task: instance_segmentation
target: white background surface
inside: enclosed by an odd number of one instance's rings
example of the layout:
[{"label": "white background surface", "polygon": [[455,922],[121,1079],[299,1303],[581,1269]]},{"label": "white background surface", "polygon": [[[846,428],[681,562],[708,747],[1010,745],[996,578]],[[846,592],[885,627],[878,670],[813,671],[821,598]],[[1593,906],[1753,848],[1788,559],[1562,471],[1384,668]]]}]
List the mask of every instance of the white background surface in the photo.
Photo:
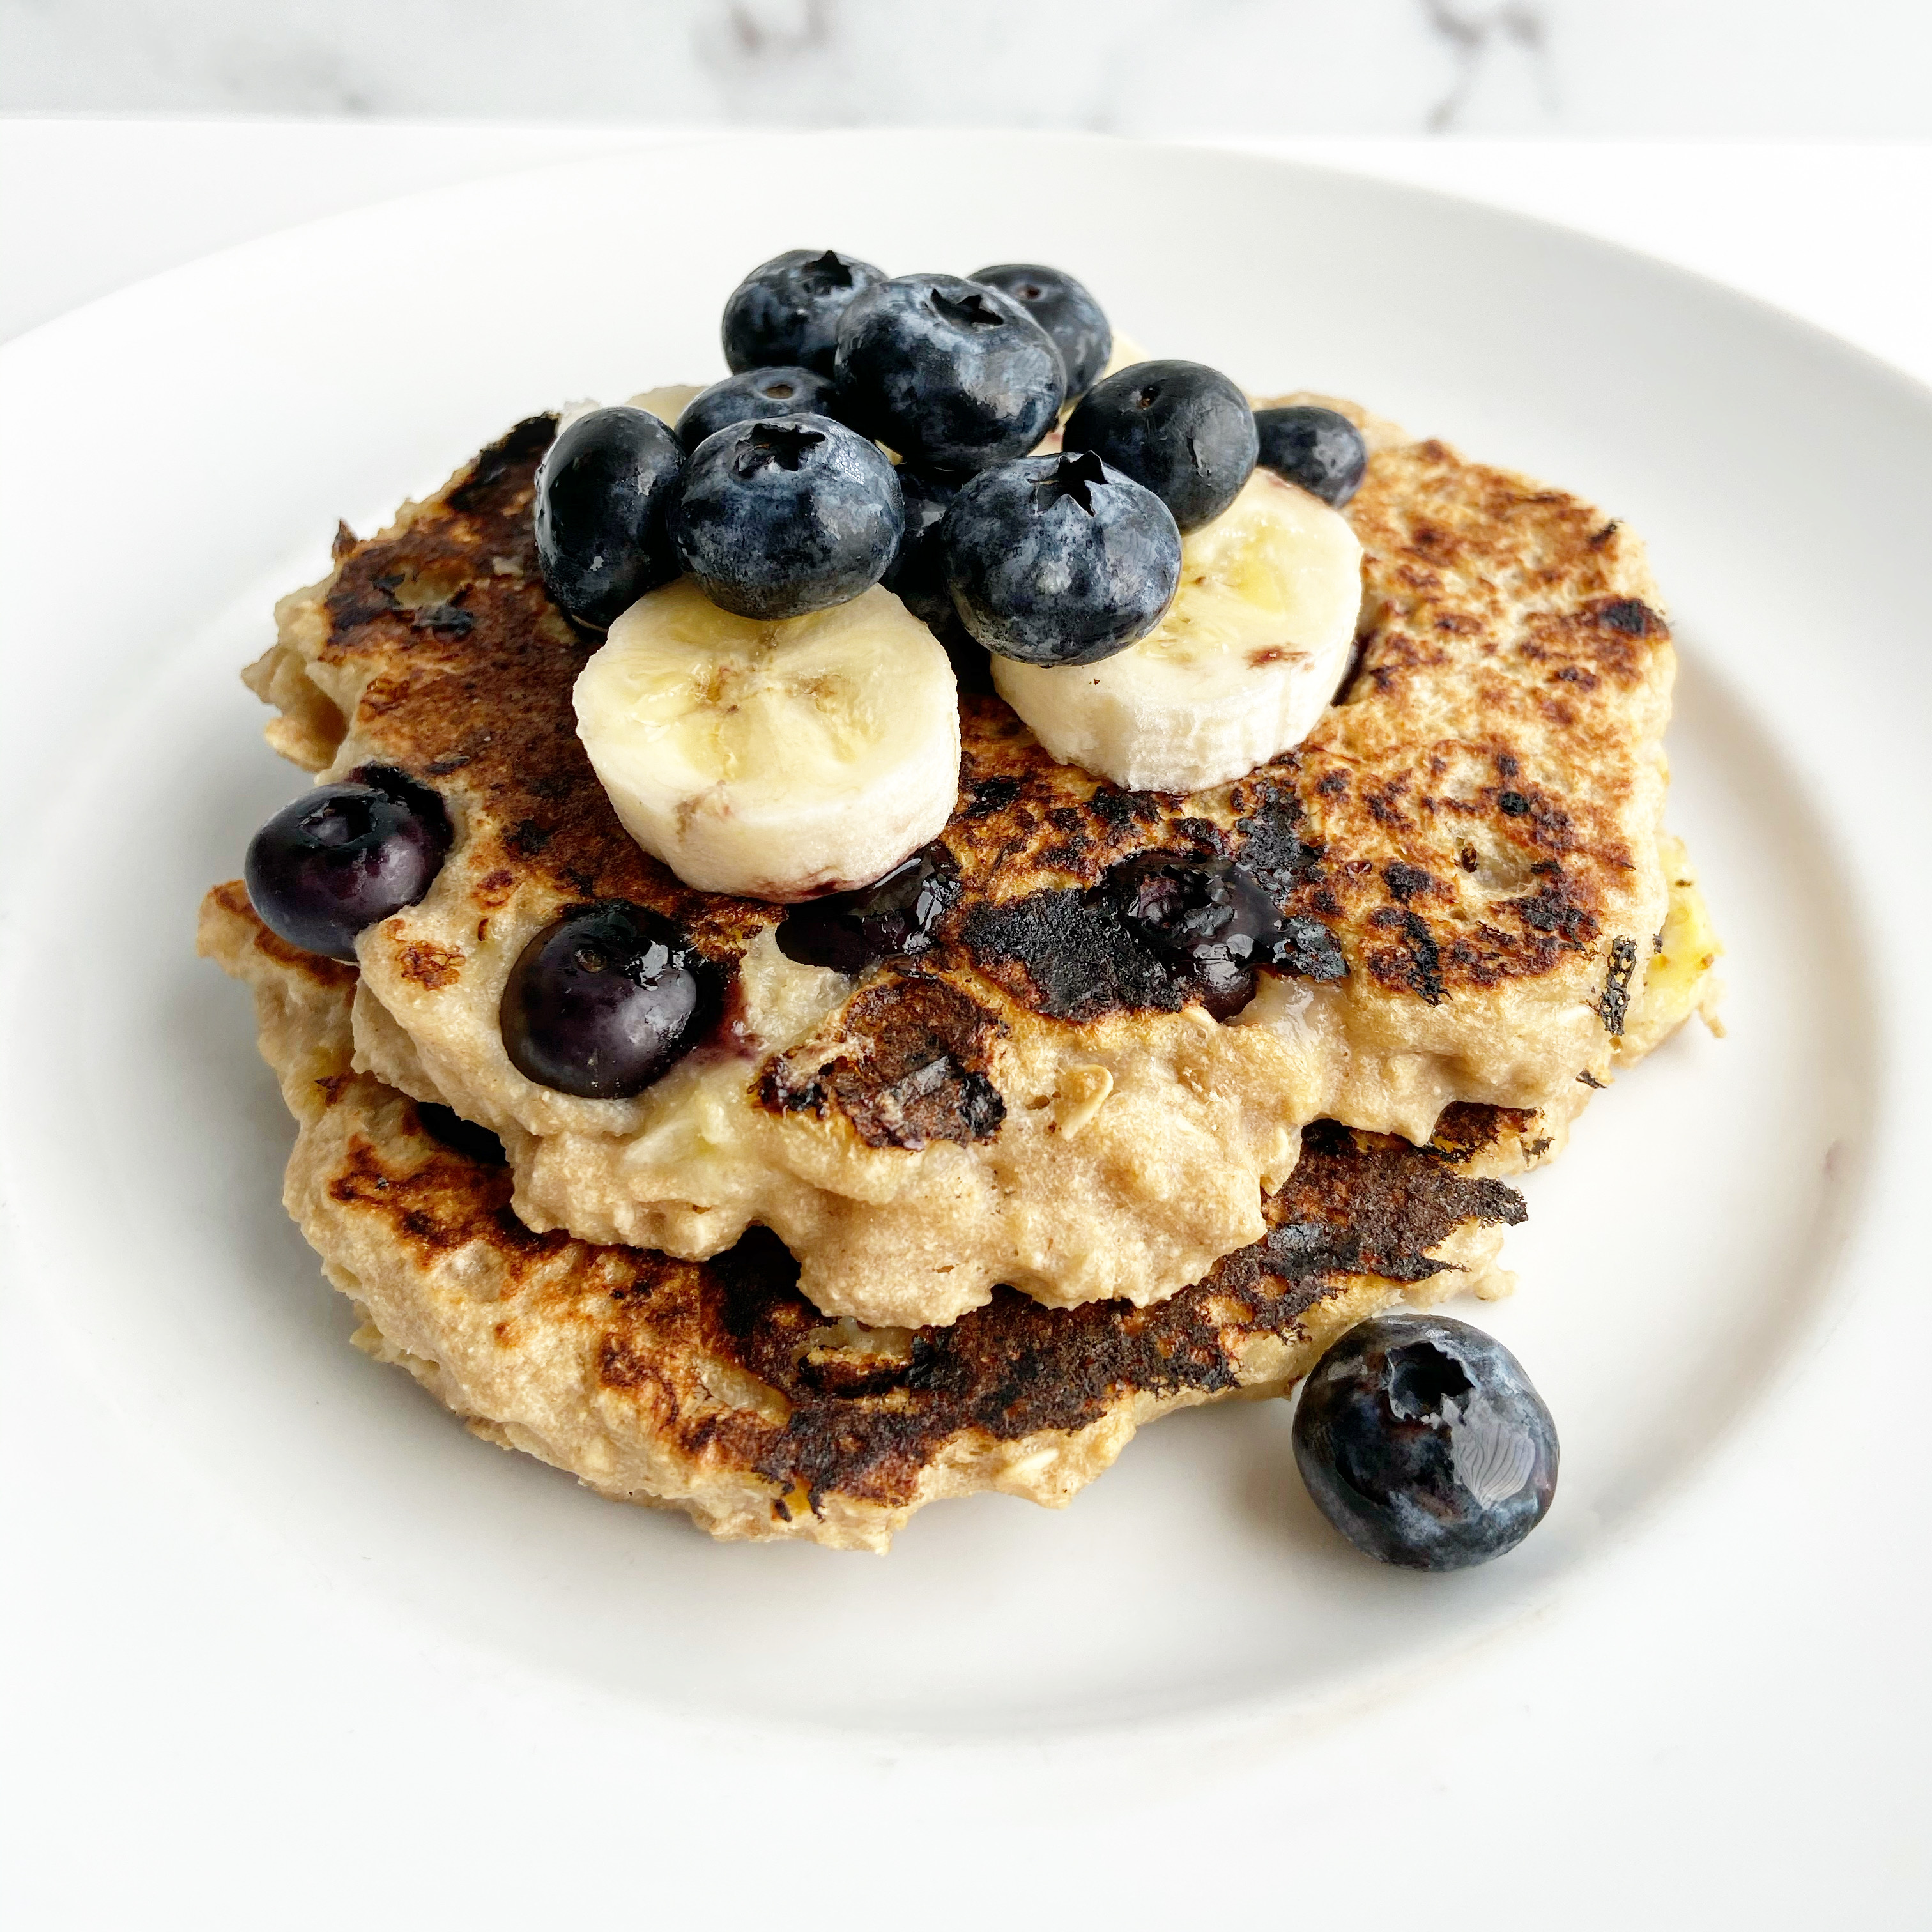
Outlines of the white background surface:
[{"label": "white background surface", "polygon": [[[1682,1517],[1652,1530],[1641,1588],[1614,1570],[1486,1651],[1329,1724],[1314,1750],[1328,1759],[1295,1814],[1257,1820],[1240,1800],[1271,1748],[1264,1737],[1176,1759],[1167,1789],[1120,1790],[1102,1765],[1025,1755],[975,1788],[970,1758],[940,1766],[882,1744],[859,1751],[877,1810],[840,1812],[837,1755],[775,1744],[748,1763],[740,1738],[652,1725],[639,1750],[679,1752],[718,1795],[720,1844],[665,1844],[616,1790],[580,1786],[574,1763],[607,1754],[613,1715],[592,1695],[529,1683],[466,1644],[467,1606],[452,1603],[444,1641],[400,1638],[324,1568],[259,1543],[124,1431],[88,1370],[10,1292],[3,1357],[13,1709],[8,1826],[11,1869],[32,1878],[22,1924],[125,1924],[144,1898],[158,1924],[265,1924],[568,1922],[601,1898],[598,1922],[654,1922],[653,1903],[707,1862],[721,1916],[783,1910],[797,1922],[958,1924],[1010,1868],[1006,1922],[1079,1924],[1106,1916],[1198,1923],[1227,1870],[1278,1869],[1282,1917],[1294,1913],[1298,1874],[1346,1838],[1366,1858],[1361,1820],[1395,1767],[1406,1804],[1364,1880],[1366,1910],[1468,1922],[1471,1888],[1494,1889],[1496,1924],[1530,1924],[1559,1896],[1561,1924],[1899,1923],[1898,1903],[1925,1882],[1922,1680],[1891,1677],[1810,1569],[1852,1560],[1830,1537],[1835,1483],[1869,1478],[1916,1491],[1916,1471],[1848,1472],[1822,1454],[1808,1484],[1768,1496],[1729,1468],[1741,1533],[1718,1549]],[[1930,374],[1924,262],[1900,244],[1928,232],[1923,154],[1387,148],[1350,150],[1346,159],[1558,214],[1722,272]],[[434,148],[451,177],[535,158],[556,137],[532,131],[428,136],[410,130],[35,128],[0,128],[10,200],[1,236],[26,322],[70,299],[277,222],[366,200]],[[1754,1548],[1781,1603],[1782,1665],[1739,1639],[1736,1564]],[[1855,1552],[1876,1621],[1918,1588],[1910,1503],[1896,1545]],[[173,1636],[186,1623],[216,1634],[224,1670],[181,1673]],[[758,1658],[747,1669],[862,1668],[862,1659]],[[1598,1761],[1635,1768],[1612,1790],[1592,1774]],[[1458,1910],[1438,1916],[1429,1889],[1456,1887]]]}]

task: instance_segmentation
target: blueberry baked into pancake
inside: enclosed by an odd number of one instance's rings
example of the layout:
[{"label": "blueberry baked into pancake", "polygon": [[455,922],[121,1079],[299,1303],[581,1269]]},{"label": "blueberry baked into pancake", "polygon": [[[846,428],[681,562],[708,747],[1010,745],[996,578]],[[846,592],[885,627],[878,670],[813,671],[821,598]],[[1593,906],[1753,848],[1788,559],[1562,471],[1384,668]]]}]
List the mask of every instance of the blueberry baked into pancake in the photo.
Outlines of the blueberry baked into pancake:
[{"label": "blueberry baked into pancake", "polygon": [[[276,712],[270,742],[322,780],[258,832],[242,882],[209,895],[202,949],[256,989],[264,1046],[299,1122],[288,1204],[368,1320],[363,1336],[488,1434],[569,1468],[604,1493],[681,1506],[712,1532],[878,1547],[920,1502],[988,1486],[1062,1502],[1168,1408],[1289,1387],[1337,1334],[1389,1301],[1500,1291],[1496,1243],[1522,1204],[1501,1179],[1553,1155],[1588,1096],[1714,997],[1713,939],[1682,850],[1662,829],[1672,650],[1640,542],[1591,506],[1312,397],[1258,406],[1214,370],[1126,357],[1080,284],[1039,266],[895,278],[847,256],[796,250],[753,272],[726,309],[724,381],[526,421],[371,539],[340,531],[330,575],[279,606],[278,640],[247,676]],[[1502,1407],[1472,1383],[1386,1426],[1458,1436]],[[1442,1449],[1454,1509],[1489,1520],[1482,1498]]]}]

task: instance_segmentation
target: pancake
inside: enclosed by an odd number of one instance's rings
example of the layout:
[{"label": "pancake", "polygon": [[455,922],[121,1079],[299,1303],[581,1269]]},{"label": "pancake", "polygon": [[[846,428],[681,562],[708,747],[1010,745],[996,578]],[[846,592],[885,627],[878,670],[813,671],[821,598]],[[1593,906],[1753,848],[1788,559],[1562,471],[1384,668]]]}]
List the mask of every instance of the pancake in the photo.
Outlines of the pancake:
[{"label": "pancake", "polygon": [[351,1024],[357,969],[292,949],[262,926],[238,881],[212,890],[201,909],[200,950],[255,991],[261,1045],[298,1124],[284,1196],[333,1282],[360,1306],[357,1346],[410,1373],[481,1436],[565,1468],[606,1496],[680,1510],[718,1538],[792,1538],[880,1551],[914,1511],[930,1501],[994,1489],[1057,1508],[1110,1465],[1140,1426],[1181,1407],[1284,1391],[1343,1328],[1388,1304],[1507,1291],[1495,1261],[1503,1228],[1523,1218],[1520,1197],[1500,1180],[1469,1177],[1471,1161],[1513,1124],[1484,1108],[1452,1108],[1441,1144],[1425,1148],[1322,1123],[1309,1129],[1300,1165],[1264,1204],[1264,1236],[1154,1308],[1110,1303],[1054,1311],[1006,1288],[948,1328],[874,1329],[825,1318],[797,1290],[797,1263],[763,1229],[704,1264],[530,1229],[514,1214],[510,1172],[493,1137],[443,1109],[413,1101],[355,1065]]},{"label": "pancake", "polygon": [[[575,739],[569,690],[590,650],[544,596],[531,538],[532,479],[555,419],[524,422],[376,538],[340,532],[334,572],[279,607],[279,639],[248,677],[280,714],[268,730],[278,750],[333,778],[372,762],[398,766],[442,793],[458,840],[428,897],[362,935],[352,1018],[358,1070],[490,1129],[509,1156],[515,1213],[528,1228],[701,1260],[730,1250],[754,1223],[774,1229],[799,1263],[801,1292],[826,1314],[908,1328],[956,1320],[1006,1287],[1051,1306],[1160,1302],[1268,1234],[1264,1204],[1294,1173],[1304,1124],[1324,1119],[1424,1144],[1450,1106],[1498,1108],[1532,1124],[1494,1141],[1484,1158],[1501,1172],[1551,1147],[1587,1090],[1611,1077],[1667,911],[1661,749],[1675,659],[1641,545],[1624,526],[1574,497],[1424,442],[1378,436],[1366,482],[1347,512],[1367,553],[1358,666],[1305,744],[1235,783],[1186,797],[1124,792],[1053,760],[997,698],[963,697],[961,790],[944,840],[958,869],[958,898],[929,951],[854,981],[787,960],[772,938],[779,908],[688,890],[624,836]],[[503,982],[526,940],[565,909],[614,896],[664,912],[731,977],[718,1034],[634,1100],[582,1100],[534,1085],[510,1066],[496,1028]],[[1109,910],[1107,868],[1144,851],[1243,860],[1311,939],[1232,1023],[1216,1022]]]}]

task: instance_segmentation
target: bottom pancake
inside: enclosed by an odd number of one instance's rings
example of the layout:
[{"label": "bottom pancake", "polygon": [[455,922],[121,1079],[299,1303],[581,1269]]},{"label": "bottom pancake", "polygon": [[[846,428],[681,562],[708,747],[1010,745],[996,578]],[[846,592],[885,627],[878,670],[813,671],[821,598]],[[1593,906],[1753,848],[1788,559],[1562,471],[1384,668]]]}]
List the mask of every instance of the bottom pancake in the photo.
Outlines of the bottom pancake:
[{"label": "bottom pancake", "polygon": [[357,1346],[409,1371],[480,1435],[566,1469],[606,1496],[682,1510],[718,1538],[794,1538],[878,1551],[925,1502],[994,1489],[1058,1507],[1109,1466],[1139,1426],[1181,1406],[1287,1390],[1342,1329],[1387,1304],[1507,1291],[1495,1262],[1503,1228],[1524,1218],[1521,1198],[1501,1181],[1464,1172],[1509,1123],[1487,1108],[1453,1108],[1430,1148],[1317,1123],[1289,1181],[1265,1202],[1266,1237],[1218,1262],[1207,1280],[1145,1310],[1114,1301],[1054,1311],[1008,1290],[947,1328],[886,1330],[827,1318],[797,1292],[797,1268],[776,1238],[758,1229],[705,1264],[529,1230],[512,1211],[512,1176],[493,1136],[353,1070],[350,1016],[356,968],[291,949],[260,924],[238,881],[211,891],[201,910],[200,950],[255,991],[261,1045],[298,1124],[284,1198],[333,1282],[364,1312]]}]

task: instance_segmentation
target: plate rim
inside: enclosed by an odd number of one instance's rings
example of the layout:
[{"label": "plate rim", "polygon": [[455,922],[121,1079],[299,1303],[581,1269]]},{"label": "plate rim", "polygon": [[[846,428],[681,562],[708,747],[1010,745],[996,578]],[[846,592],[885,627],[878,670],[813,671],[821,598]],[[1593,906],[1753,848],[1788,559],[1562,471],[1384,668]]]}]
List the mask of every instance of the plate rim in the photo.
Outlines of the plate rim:
[{"label": "plate rim", "polygon": [[[1205,142],[1146,142],[1098,136],[1027,133],[998,136],[1034,147],[1067,144],[1096,148],[1208,155],[1232,164],[1313,179],[1335,178],[1411,202],[1447,203],[1508,228],[1547,232],[1690,285],[1707,298],[1713,296],[1839,359],[1850,358],[1867,377],[1907,390],[1932,437],[1932,385],[1766,299],[1732,288],[1717,278],[1567,224],[1517,214],[1469,196],[1435,190],[1294,158],[1231,151]],[[74,332],[77,324],[97,328],[122,306],[153,299],[155,290],[192,284],[218,264],[232,268],[250,256],[280,250],[343,224],[357,224],[376,213],[472,197],[482,188],[524,177],[599,172],[742,136],[680,136],[610,154],[555,161],[466,182],[409,193],[258,237],[138,280],[45,322],[0,347],[0,379],[11,376],[19,363],[46,352],[44,343]],[[825,130],[784,136],[784,140],[875,144],[905,138],[890,130]],[[1880,1200],[1889,1166],[1875,1157],[1863,1184],[1868,1204]],[[1463,1648],[1491,1648],[1516,1622],[1514,1618],[1490,1624]],[[1843,1237],[1834,1271],[1841,1274],[1853,1264],[1860,1243],[1853,1228]],[[1883,1115],[1896,1113],[1902,1070],[1886,1079],[1882,1071]],[[13,1207],[0,1203],[0,1238],[10,1253],[16,1252]],[[0,982],[11,983],[16,940],[0,930],[0,953],[8,962]],[[1917,908],[1897,908],[1902,932],[1931,923]],[[0,1042],[0,1060],[11,1060],[10,1044]],[[1589,1563],[1581,1574],[1600,1574],[1601,1564]],[[1883,998],[1887,1018],[1893,1017],[1894,1001]],[[1534,1617],[1540,1606],[1527,1606],[1522,1614]],[[1796,1362],[1786,1363],[1787,1374],[1798,1373]],[[915,1748],[909,1738],[898,1748]]]}]

